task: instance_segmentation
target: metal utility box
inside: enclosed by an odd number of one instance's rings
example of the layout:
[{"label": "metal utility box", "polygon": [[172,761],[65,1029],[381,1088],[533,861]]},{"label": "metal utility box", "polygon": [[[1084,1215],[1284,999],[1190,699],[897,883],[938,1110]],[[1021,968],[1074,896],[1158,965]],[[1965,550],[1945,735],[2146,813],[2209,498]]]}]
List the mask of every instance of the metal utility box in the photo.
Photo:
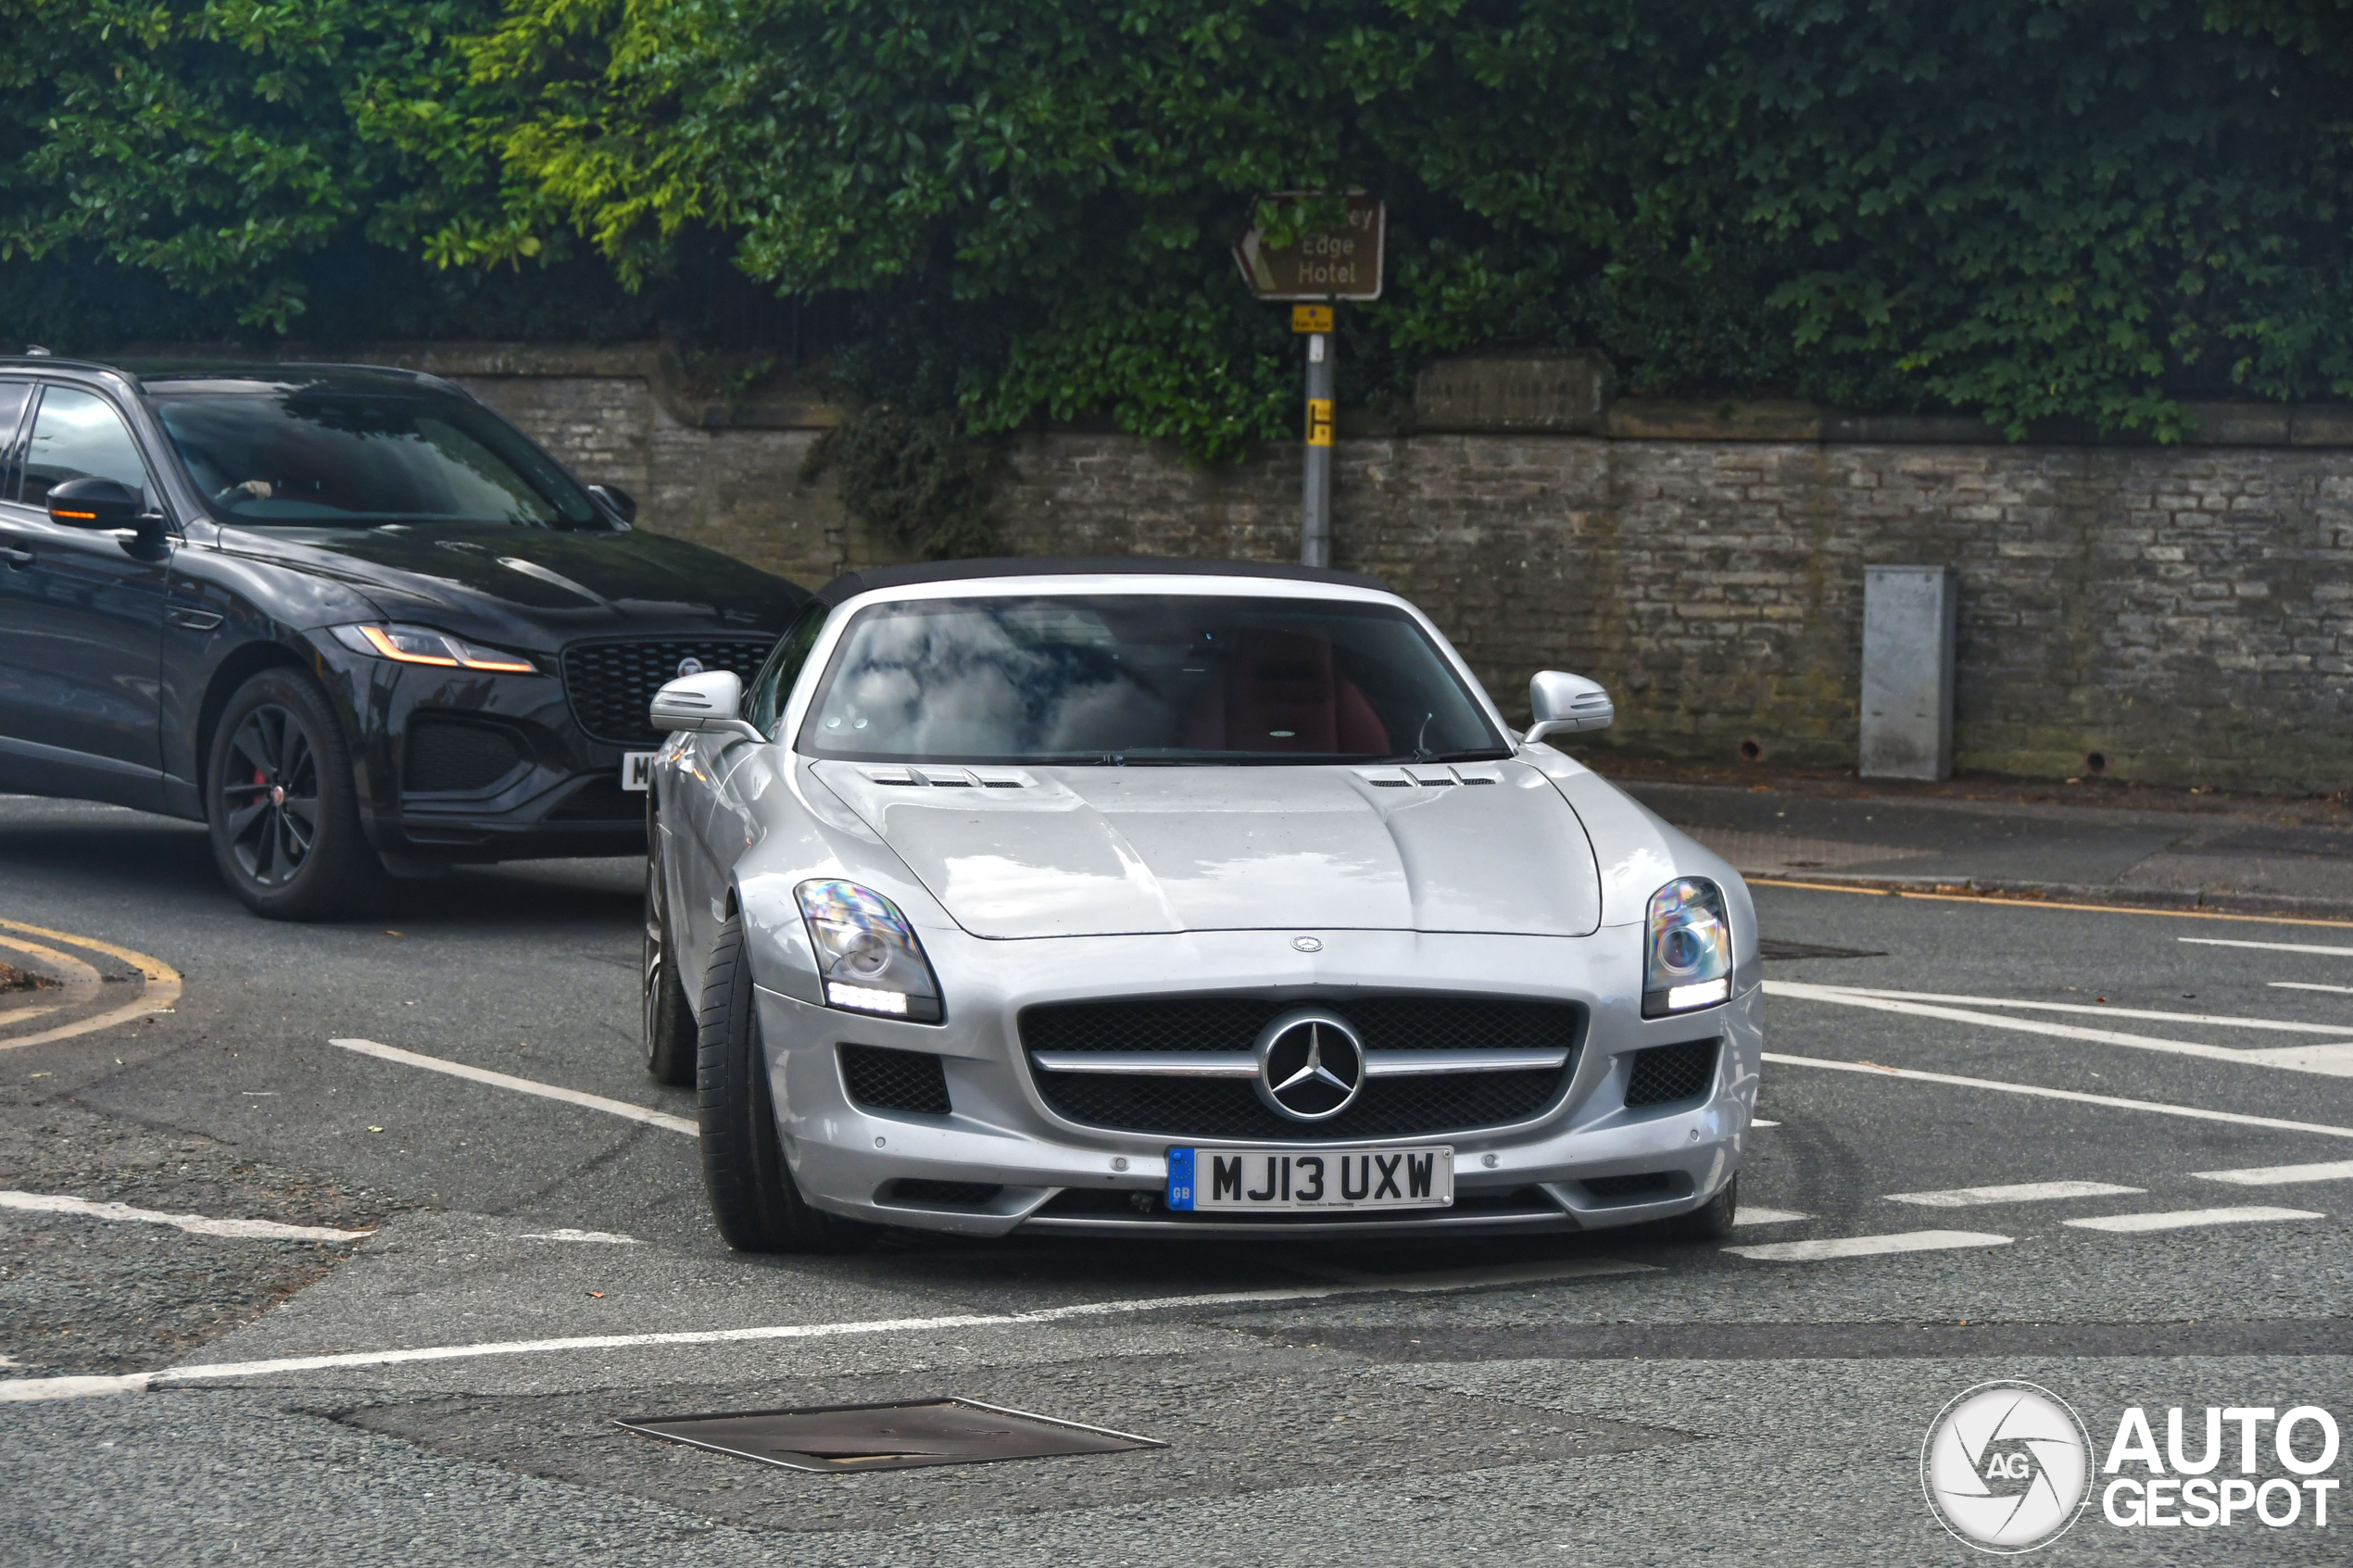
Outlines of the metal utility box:
[{"label": "metal utility box", "polygon": [[1949,567],[1874,566],[1866,568],[1861,694],[1860,773],[1866,777],[1942,780],[1951,775],[1954,754],[1953,709],[1957,621],[1957,577]]}]

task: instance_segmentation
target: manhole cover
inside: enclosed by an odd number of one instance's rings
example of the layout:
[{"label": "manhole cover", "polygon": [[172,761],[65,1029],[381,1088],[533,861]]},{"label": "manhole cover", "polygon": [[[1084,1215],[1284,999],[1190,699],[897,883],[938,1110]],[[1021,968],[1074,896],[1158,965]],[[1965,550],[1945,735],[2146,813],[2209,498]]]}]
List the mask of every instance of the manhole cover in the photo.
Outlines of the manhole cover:
[{"label": "manhole cover", "polygon": [[1113,1452],[1168,1446],[1158,1440],[996,1407],[963,1398],[805,1409],[673,1416],[615,1423],[631,1432],[788,1468],[818,1472],[870,1471],[1062,1455]]},{"label": "manhole cover", "polygon": [[1835,947],[1804,943],[1761,939],[1758,944],[1759,957],[1766,961],[1816,959],[1852,959],[1888,956],[1882,951],[1852,949]]}]

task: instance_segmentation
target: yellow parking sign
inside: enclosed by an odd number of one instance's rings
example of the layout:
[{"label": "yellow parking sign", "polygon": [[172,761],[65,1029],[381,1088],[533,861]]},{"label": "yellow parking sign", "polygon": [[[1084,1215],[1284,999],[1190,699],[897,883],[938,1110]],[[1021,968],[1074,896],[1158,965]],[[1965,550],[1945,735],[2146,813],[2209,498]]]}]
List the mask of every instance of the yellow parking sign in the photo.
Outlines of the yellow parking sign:
[{"label": "yellow parking sign", "polygon": [[1291,330],[1296,333],[1331,333],[1334,330],[1334,308],[1328,306],[1310,305],[1294,305],[1291,313]]}]

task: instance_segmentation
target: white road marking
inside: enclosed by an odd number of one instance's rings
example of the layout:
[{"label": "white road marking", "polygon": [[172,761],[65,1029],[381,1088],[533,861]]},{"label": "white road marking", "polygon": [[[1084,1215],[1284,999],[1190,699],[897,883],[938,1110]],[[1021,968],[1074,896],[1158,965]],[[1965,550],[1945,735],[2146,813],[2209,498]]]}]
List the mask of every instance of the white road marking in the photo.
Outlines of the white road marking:
[{"label": "white road marking", "polygon": [[519,1239],[542,1239],[569,1242],[640,1245],[638,1238],[620,1234],[564,1228],[546,1233],[524,1233]]},{"label": "white road marking", "polygon": [[1904,1253],[1917,1251],[2009,1245],[2014,1238],[2005,1236],[1960,1231],[1930,1230],[1906,1233],[1728,1247],[1720,1250],[1763,1261],[1810,1261]]},{"label": "white road marking", "polygon": [[624,1102],[413,1052],[361,1038],[334,1038],[329,1043],[354,1052],[605,1112],[692,1136],[699,1135],[696,1122]]},{"label": "white road marking", "polygon": [[2353,1041],[2251,1049],[2236,1048],[2018,1018],[1865,994],[1836,987],[1784,981],[1768,981],[1764,984],[1767,994],[2045,1035],[2334,1076],[2353,1076]]},{"label": "white road marking", "polygon": [[2058,1181],[1915,1192],[1886,1195],[1886,1200],[1923,1206],[1954,1208],[1982,1205],[2136,1194],[2146,1189],[2090,1181]]},{"label": "white road marking", "polygon": [[191,1214],[176,1214],[134,1208],[120,1202],[104,1202],[59,1195],[40,1194],[0,1190],[0,1209],[71,1214],[109,1221],[170,1225],[194,1234],[227,1238],[351,1242],[372,1234],[372,1229],[346,1230],[326,1227],[294,1225],[260,1220],[219,1219]]},{"label": "white road marking", "polygon": [[1736,1227],[1793,1223],[1811,1218],[1809,1213],[1743,1205],[1737,1209],[1734,1223]]},{"label": "white road marking", "polygon": [[1767,1052],[1760,1059],[1768,1063],[1849,1072],[2087,1104],[2233,1124],[2353,1139],[2353,1126],[2312,1123],[2033,1085],[1854,1062]]},{"label": "white road marking", "polygon": [[2177,941],[2188,944],[2220,946],[2240,948],[2353,957],[2353,947],[2347,947],[2228,939],[2181,937]]},{"label": "white road marking", "polygon": [[2315,1035],[2346,1035],[2353,1024],[2303,1022],[2125,1008],[2102,1005],[2018,999],[1978,996],[1921,993],[1879,988],[1826,986],[1847,994],[1933,1003],[1958,1004],[2071,1013]]},{"label": "white road marking", "polygon": [[1781,1125],[1780,1122],[1757,1118],[1752,1120],[1750,1125],[1754,1128],[1776,1128]]},{"label": "white road marking", "polygon": [[[120,1375],[0,1380],[0,1402],[19,1402],[145,1391],[206,1379],[246,1378],[320,1370],[522,1355],[835,1337],[898,1333],[927,1333],[1022,1326],[1161,1311],[1264,1305],[1400,1291],[1446,1290],[1495,1282],[1484,1277],[1463,1284],[1391,1283],[1315,1286],[1091,1302],[1009,1313],[979,1313],[727,1329],[489,1342],[293,1357],[237,1363],[199,1363]],[[1653,1267],[1596,1259],[1582,1261],[1584,1273],[1617,1273]]]},{"label": "white road marking", "polygon": [[2069,1226],[2115,1233],[2140,1233],[2218,1224],[2322,1219],[2327,1216],[2315,1212],[2267,1207],[2239,1207],[2159,1212],[2148,1212],[2071,1219],[2061,1222]]},{"label": "white road marking", "polygon": [[2266,983],[2273,988],[2284,988],[2343,995],[2353,995],[2353,986],[2313,983],[2284,982]]},{"label": "white road marking", "polygon": [[2191,1173],[2200,1179],[2243,1185],[2272,1185],[2353,1178],[2353,1161],[2327,1162],[2196,1172]]}]

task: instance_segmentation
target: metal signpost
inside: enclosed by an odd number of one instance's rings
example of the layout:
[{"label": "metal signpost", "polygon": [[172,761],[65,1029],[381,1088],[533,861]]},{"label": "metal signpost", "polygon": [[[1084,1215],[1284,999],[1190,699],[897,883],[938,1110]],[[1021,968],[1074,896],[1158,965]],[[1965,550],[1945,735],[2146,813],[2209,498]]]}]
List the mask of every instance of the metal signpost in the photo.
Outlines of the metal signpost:
[{"label": "metal signpost", "polygon": [[[1346,196],[1344,219],[1339,226],[1302,232],[1290,245],[1277,247],[1265,244],[1260,230],[1251,230],[1235,247],[1236,260],[1255,295],[1270,301],[1319,301],[1293,305],[1292,330],[1307,338],[1305,449],[1303,465],[1302,564],[1329,566],[1335,384],[1333,300],[1376,300],[1382,290],[1385,245],[1385,209],[1379,201],[1353,192]],[[1267,200],[1300,202],[1316,199],[1313,193],[1279,193]]]}]

